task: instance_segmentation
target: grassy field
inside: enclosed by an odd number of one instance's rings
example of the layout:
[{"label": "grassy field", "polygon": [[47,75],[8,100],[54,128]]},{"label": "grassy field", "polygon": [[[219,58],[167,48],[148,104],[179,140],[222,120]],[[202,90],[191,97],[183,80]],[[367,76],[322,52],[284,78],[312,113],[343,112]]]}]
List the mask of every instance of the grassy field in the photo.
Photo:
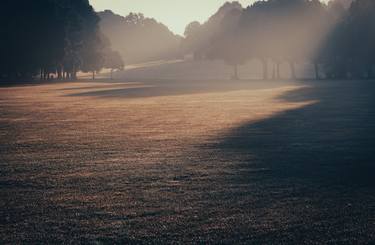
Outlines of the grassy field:
[{"label": "grassy field", "polygon": [[207,242],[320,244],[324,243],[365,244],[375,242],[375,150],[375,83],[371,81],[259,81],[253,80],[231,81],[223,79],[178,79],[174,77],[155,79],[153,73],[141,79],[131,72],[113,82],[102,80],[0,87],[0,243],[140,243]]}]

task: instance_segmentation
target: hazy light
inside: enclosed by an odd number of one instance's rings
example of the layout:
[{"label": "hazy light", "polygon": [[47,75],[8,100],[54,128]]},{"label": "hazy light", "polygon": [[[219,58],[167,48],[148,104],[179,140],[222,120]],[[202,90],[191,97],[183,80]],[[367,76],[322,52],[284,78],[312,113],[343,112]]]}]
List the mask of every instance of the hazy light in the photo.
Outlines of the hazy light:
[{"label": "hazy light", "polygon": [[[90,0],[90,2],[98,12],[109,8],[116,13],[126,16],[129,12],[143,13],[145,16],[154,18],[168,26],[170,30],[177,34],[183,34],[186,26],[189,23],[196,20],[202,22],[208,19],[212,14],[216,12],[221,5],[229,0]],[[250,5],[257,0],[238,0],[244,7]],[[322,0],[323,2],[327,2],[329,0]]]},{"label": "hazy light", "polygon": [[[116,14],[126,15],[130,12],[142,13],[148,17],[152,17],[165,24],[174,32],[178,34],[183,34],[186,25],[192,21],[196,20],[201,22],[207,20],[211,15],[217,11],[220,6],[226,2],[226,0],[151,0],[90,0],[91,3],[97,11],[108,9],[113,10]],[[246,6],[254,2],[256,0],[240,0],[239,2],[244,6]]]}]

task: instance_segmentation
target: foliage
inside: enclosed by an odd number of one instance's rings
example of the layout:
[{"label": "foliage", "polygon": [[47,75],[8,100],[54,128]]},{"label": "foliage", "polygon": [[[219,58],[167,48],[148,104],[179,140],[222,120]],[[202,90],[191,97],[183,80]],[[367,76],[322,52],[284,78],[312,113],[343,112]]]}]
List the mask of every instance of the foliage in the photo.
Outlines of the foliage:
[{"label": "foliage", "polygon": [[28,79],[40,74],[40,77],[46,79],[50,78],[51,74],[55,74],[59,78],[76,78],[76,74],[79,70],[88,71],[97,71],[102,67],[103,61],[103,56],[102,52],[106,45],[104,42],[98,26],[100,20],[87,0],[35,0],[31,1],[27,0],[3,0],[2,5],[3,15],[1,15],[0,23],[1,36],[0,47],[1,51],[0,64],[0,77],[11,79]]},{"label": "foliage", "polygon": [[223,59],[230,65],[235,66],[235,77],[237,77],[237,66],[251,59],[257,59],[262,61],[264,78],[268,78],[269,61],[274,65],[274,78],[280,78],[279,65],[284,62],[289,63],[292,77],[296,78],[295,64],[302,62],[309,62],[314,63],[316,78],[320,79],[321,75],[320,67],[324,67],[325,77],[330,78],[369,78],[374,76],[375,54],[374,50],[375,36],[375,0],[355,0],[351,5],[351,0],[340,1],[335,0],[326,5],[317,0],[270,0],[266,1],[258,1],[244,9],[236,2],[232,3],[227,3],[207,22],[201,25],[197,22],[193,22],[187,26],[184,41],[185,53],[191,53],[200,58]]},{"label": "foliage", "polygon": [[124,17],[115,14],[109,10],[98,13],[101,19],[100,26],[102,31],[109,39],[115,50],[119,51],[122,56],[126,58],[127,63],[141,62],[162,59],[171,59],[179,57],[181,53],[179,53],[181,37],[174,34],[164,25],[151,18],[147,18],[142,14],[130,13],[128,16]]}]

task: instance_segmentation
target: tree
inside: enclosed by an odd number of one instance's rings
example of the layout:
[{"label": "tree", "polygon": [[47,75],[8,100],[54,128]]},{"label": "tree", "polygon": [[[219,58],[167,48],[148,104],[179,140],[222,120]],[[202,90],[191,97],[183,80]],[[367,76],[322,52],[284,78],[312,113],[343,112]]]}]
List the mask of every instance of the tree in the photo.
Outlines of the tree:
[{"label": "tree", "polygon": [[340,16],[336,23],[335,27],[328,36],[321,51],[321,56],[323,56],[325,72],[327,78],[340,79],[345,79],[354,78],[361,79],[374,77],[374,67],[375,63],[374,54],[375,52],[373,43],[375,42],[375,18],[373,13],[375,12],[375,2],[370,0],[355,0],[351,5],[346,14],[337,14],[338,9],[344,9],[344,7],[339,7],[331,8],[330,11],[333,16]]},{"label": "tree", "polygon": [[0,72],[2,76],[15,79],[26,79],[38,74],[38,70],[49,71],[53,70],[53,67],[63,55],[63,35],[60,33],[56,33],[56,29],[60,29],[63,25],[63,21],[58,13],[61,12],[61,8],[52,0],[38,0],[34,1],[18,0],[19,1],[4,0],[2,3],[2,14],[0,18],[1,39],[0,44],[1,49],[0,66]]},{"label": "tree", "polygon": [[219,34],[222,32],[222,28],[223,20],[227,14],[233,10],[242,10],[242,6],[237,2],[227,2],[213,15],[208,19],[205,23],[201,24],[195,21],[189,24],[186,28],[185,33],[185,37],[182,42],[182,45],[184,54],[193,54],[195,59],[203,59],[207,57],[211,44],[213,39],[217,39]]},{"label": "tree", "polygon": [[211,46],[207,52],[207,56],[211,59],[220,59],[224,60],[227,64],[233,66],[233,74],[232,79],[237,80],[239,79],[238,66],[244,64],[247,58],[243,51],[243,46],[241,34],[237,28],[238,24],[240,18],[242,13],[242,9],[233,9],[225,15],[222,20],[222,26],[221,30],[212,40]]},{"label": "tree", "polygon": [[113,80],[113,71],[116,70],[123,70],[125,66],[124,63],[124,62],[119,52],[110,50],[105,54],[105,60],[104,67],[110,69],[110,79]]},{"label": "tree", "polygon": [[350,73],[357,73],[360,78],[374,78],[375,76],[374,68],[375,62],[375,2],[371,0],[358,0],[353,2],[349,10],[349,14],[345,21],[343,30],[345,31],[344,36],[349,52],[347,56],[348,60],[352,62],[350,67],[356,69]]},{"label": "tree", "polygon": [[81,69],[99,70],[102,63],[100,58],[103,47],[100,36],[99,27],[99,19],[95,12],[87,0],[35,0],[31,1],[27,0],[3,0],[2,5],[3,14],[0,17],[0,30],[1,34],[0,45],[1,56],[0,57],[0,77],[4,78],[21,79],[28,79],[35,78],[38,74],[41,79],[49,79],[53,77],[60,79],[66,78],[75,79],[77,71]]},{"label": "tree", "polygon": [[194,57],[195,61],[196,60],[200,59],[200,55],[199,51],[201,50],[204,45],[202,42],[202,40],[201,36],[203,32],[202,26],[198,21],[194,21],[187,25],[187,26],[184,33],[185,37],[184,42],[183,40],[182,46],[185,54],[186,53],[192,53]]},{"label": "tree", "polygon": [[104,57],[102,53],[96,50],[92,49],[92,46],[91,48],[85,49],[82,53],[82,58],[83,60],[81,66],[81,70],[84,72],[91,72],[92,74],[92,79],[95,80],[95,74],[97,73],[103,68],[104,64]]},{"label": "tree", "polygon": [[97,13],[101,20],[99,24],[102,32],[109,40],[113,49],[119,51],[122,57],[126,57],[127,62],[131,63],[165,59],[176,59],[180,57],[180,47],[182,37],[173,33],[164,25],[151,18],[147,18],[143,14],[131,13],[127,16],[124,17],[116,14],[109,10]]}]

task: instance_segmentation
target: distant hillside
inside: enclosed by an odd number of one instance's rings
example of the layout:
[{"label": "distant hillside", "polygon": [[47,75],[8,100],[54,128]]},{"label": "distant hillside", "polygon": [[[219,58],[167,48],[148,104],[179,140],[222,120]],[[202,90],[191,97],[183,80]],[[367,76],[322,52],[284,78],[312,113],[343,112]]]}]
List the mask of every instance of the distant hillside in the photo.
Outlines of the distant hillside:
[{"label": "distant hillside", "polygon": [[158,22],[154,19],[144,17],[142,14],[137,14],[131,13],[125,17],[116,14],[109,10],[97,13],[101,19],[100,26],[102,31],[109,39],[114,49],[119,51],[127,64],[132,63],[164,59],[169,59],[179,57],[181,37],[173,33],[164,25]]}]

